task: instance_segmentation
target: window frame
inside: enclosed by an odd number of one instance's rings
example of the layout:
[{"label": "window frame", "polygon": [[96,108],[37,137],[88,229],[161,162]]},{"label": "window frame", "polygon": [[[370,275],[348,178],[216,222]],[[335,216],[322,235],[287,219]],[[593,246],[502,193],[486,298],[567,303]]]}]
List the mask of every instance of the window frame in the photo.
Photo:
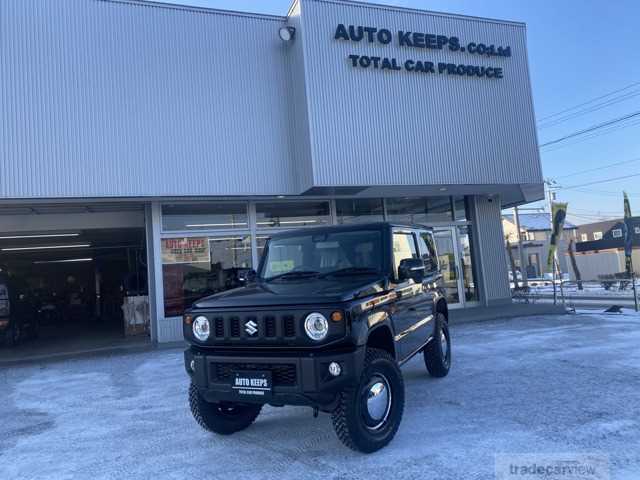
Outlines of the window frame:
[{"label": "window frame", "polygon": [[[425,266],[425,275],[431,275],[439,272],[439,261],[437,255],[437,249],[435,243],[435,239],[432,231],[426,230],[419,230],[414,233],[416,234],[415,238],[417,242],[419,258],[422,259]],[[422,245],[424,245],[428,252],[430,266],[428,269],[422,250]],[[429,236],[430,241],[428,242],[424,240],[423,235]]]},{"label": "window frame", "polygon": [[601,231],[594,231],[593,234],[594,241],[599,241],[603,239],[603,235]]},{"label": "window frame", "polygon": [[[256,231],[263,232],[273,231],[280,232],[287,230],[320,227],[337,225],[334,211],[335,205],[332,199],[303,199],[301,200],[261,200],[253,202],[253,221]],[[310,225],[293,224],[281,225],[260,225],[259,218],[259,214],[258,210],[260,205],[270,204],[287,205],[314,204],[312,203],[323,203],[327,205],[326,223],[317,223]]]},{"label": "window frame", "polygon": [[615,228],[617,229],[612,229],[612,237],[616,239],[618,238],[622,238],[623,236],[623,232],[621,228]]},{"label": "window frame", "polygon": [[[218,233],[222,233],[226,231],[230,231],[237,232],[250,230],[251,222],[250,206],[248,201],[241,200],[237,201],[219,201],[206,202],[202,201],[196,202],[166,202],[160,204],[160,227],[161,233],[169,237],[176,236],[187,236],[193,233],[197,236],[206,236],[206,232]],[[220,227],[210,226],[206,226],[193,228],[175,229],[169,229],[165,228],[165,216],[169,217],[172,215],[165,215],[164,210],[165,207],[179,206],[183,207],[202,206],[207,206],[214,205],[219,206],[224,205],[240,205],[244,207],[244,214],[247,222],[243,225],[239,224],[238,226],[226,225]]]},{"label": "window frame", "polygon": [[406,235],[412,238],[414,250],[417,256],[418,257],[410,257],[413,258],[420,258],[420,251],[418,247],[418,243],[416,239],[415,232],[411,230],[400,228],[393,228],[391,231],[391,249],[392,259],[391,266],[394,280],[399,283],[400,281],[398,269],[400,263],[404,258],[397,263],[396,262],[395,252],[393,248],[395,235]]}]

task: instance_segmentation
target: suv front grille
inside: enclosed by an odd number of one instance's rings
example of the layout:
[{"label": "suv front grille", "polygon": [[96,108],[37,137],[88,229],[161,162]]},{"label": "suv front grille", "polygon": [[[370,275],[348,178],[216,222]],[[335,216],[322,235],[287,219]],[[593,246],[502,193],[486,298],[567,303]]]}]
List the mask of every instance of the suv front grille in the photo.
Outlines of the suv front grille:
[{"label": "suv front grille", "polygon": [[291,315],[287,315],[283,317],[284,323],[284,336],[287,337],[295,337],[296,333],[295,323],[295,319],[296,318]]},{"label": "suv front grille", "polygon": [[272,338],[276,337],[277,333],[276,328],[276,321],[275,317],[271,316],[267,316],[264,318],[265,326],[265,332],[264,336],[268,338]]},{"label": "suv front grille", "polygon": [[219,313],[212,317],[211,333],[212,341],[217,342],[249,342],[275,344],[282,341],[293,342],[301,332],[298,323],[302,321],[302,316],[289,313],[282,315],[275,315],[271,313],[263,315],[257,312],[247,313],[248,314],[236,313]]},{"label": "suv front grille", "polygon": [[239,371],[270,371],[272,375],[272,381],[274,386],[292,386],[296,384],[297,374],[296,364],[274,363],[210,363],[210,377],[212,382],[230,382],[234,372]]},{"label": "suv front grille", "polygon": [[229,320],[231,320],[230,325],[230,336],[232,337],[239,338],[240,336],[240,319],[237,317],[233,317]]}]

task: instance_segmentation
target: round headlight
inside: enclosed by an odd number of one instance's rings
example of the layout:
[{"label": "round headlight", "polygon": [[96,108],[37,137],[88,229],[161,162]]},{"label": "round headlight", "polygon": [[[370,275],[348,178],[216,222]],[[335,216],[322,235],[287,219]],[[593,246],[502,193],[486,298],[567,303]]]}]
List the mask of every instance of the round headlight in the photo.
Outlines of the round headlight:
[{"label": "round headlight", "polygon": [[322,340],[326,337],[328,333],[328,329],[329,325],[326,317],[319,313],[315,312],[308,315],[305,320],[304,325],[306,334],[313,340],[318,341]]},{"label": "round headlight", "polygon": [[210,325],[209,321],[206,317],[202,316],[197,316],[193,321],[192,329],[194,335],[197,339],[201,341],[205,341],[209,338],[210,332]]}]

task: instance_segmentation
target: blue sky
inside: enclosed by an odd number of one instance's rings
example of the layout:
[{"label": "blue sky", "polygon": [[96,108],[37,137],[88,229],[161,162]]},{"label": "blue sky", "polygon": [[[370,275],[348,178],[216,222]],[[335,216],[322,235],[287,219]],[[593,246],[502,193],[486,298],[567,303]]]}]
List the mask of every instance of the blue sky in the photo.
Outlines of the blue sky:
[{"label": "blue sky", "polygon": [[[433,0],[429,1],[407,0],[388,0],[381,3],[438,11],[521,21],[527,24],[530,69],[536,115],[539,119],[640,81],[640,0],[620,0],[607,2],[592,0]],[[636,124],[589,139],[566,143],[560,148],[542,148],[541,153],[544,175],[555,179],[564,187],[580,187],[557,191],[558,200],[569,201],[570,219],[577,224],[622,215],[622,189],[630,193],[632,212],[640,215],[640,177],[630,177],[640,173],[640,118],[636,117]],[[640,91],[639,84],[618,94],[629,94],[625,101],[539,130],[539,140],[541,144],[593,125],[640,110]],[[186,0],[174,2],[216,8],[284,15],[291,2],[287,0]],[[637,158],[639,160],[578,175],[571,174]],[[584,186],[579,185],[616,177],[627,177],[622,180]]]}]

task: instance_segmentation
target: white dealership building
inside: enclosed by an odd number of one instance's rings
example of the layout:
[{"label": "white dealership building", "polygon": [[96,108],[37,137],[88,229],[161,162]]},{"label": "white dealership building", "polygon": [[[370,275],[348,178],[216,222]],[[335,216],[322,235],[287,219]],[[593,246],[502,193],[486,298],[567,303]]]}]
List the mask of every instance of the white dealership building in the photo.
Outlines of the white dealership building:
[{"label": "white dealership building", "polygon": [[322,225],[385,220],[434,226],[450,306],[477,308],[511,302],[500,210],[544,198],[528,66],[525,25],[521,23],[338,0],[297,0],[281,17],[132,0],[3,0],[0,4],[0,265],[20,287],[51,307],[60,331],[110,335],[122,321],[122,305],[130,297],[149,297],[151,340],[162,343],[182,338],[181,314],[196,298],[237,286],[239,272],[256,266],[265,242],[274,231]]}]

